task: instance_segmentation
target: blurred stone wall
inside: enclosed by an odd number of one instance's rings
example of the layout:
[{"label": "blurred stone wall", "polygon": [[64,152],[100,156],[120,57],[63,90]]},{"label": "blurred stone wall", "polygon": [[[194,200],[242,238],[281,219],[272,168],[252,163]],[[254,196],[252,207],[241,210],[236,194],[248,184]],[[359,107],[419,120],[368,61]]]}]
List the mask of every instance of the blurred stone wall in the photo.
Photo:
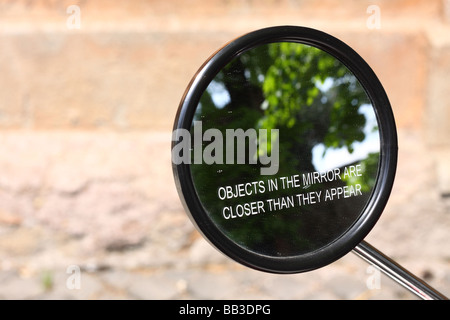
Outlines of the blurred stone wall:
[{"label": "blurred stone wall", "polygon": [[[67,266],[75,265],[91,276],[88,270],[108,270],[116,279],[112,282],[92,278],[95,294],[80,292],[89,297],[124,297],[128,287],[145,283],[142,291],[164,297],[165,288],[181,291],[180,297],[186,297],[186,292],[195,292],[195,283],[205,283],[215,290],[223,272],[239,270],[229,267],[219,268],[223,262],[209,252],[183,211],[173,183],[170,158],[170,133],[179,102],[191,78],[206,58],[231,39],[256,29],[277,25],[295,25],[316,28],[334,35],[350,45],[368,62],[383,83],[391,102],[399,130],[399,165],[393,192],[385,212],[369,237],[369,241],[422,276],[426,275],[440,288],[449,288],[449,202],[450,188],[450,34],[450,0],[315,0],[209,0],[0,0],[0,297],[74,297],[66,287]],[[349,286],[355,270],[352,264],[346,268],[349,277],[336,278],[331,267],[324,279],[311,278],[315,289],[301,297],[330,297],[324,288],[339,284],[338,293]],[[50,271],[64,276],[54,280],[54,291],[42,290],[39,274]],[[213,272],[208,281],[191,281],[188,272],[202,275]],[[231,299],[244,291],[231,281],[235,291],[218,290]],[[146,280],[123,274],[130,269],[145,272]],[[280,283],[295,285],[295,290],[280,289],[286,296],[299,288],[290,278]],[[350,298],[358,296],[348,290],[344,295],[333,293],[332,298]],[[389,294],[383,285],[382,297],[403,297]],[[165,276],[160,282],[152,272]],[[181,282],[171,286],[173,276]],[[209,266],[211,256],[216,269]],[[88,279],[82,287],[90,288]],[[157,282],[147,285],[154,277]]]},{"label": "blurred stone wall", "polygon": [[230,39],[255,29],[275,25],[297,25],[317,28],[334,35],[346,42],[365,58],[379,76],[390,98],[399,128],[425,129],[429,142],[435,145],[447,145],[450,134],[450,101],[446,95],[450,88],[450,2],[446,0],[430,0],[366,1],[348,0],[302,1],[186,0],[54,1],[2,0],[0,4],[0,122],[0,129],[57,129],[170,130],[179,100],[192,75],[206,58]]},{"label": "blurred stone wall", "polygon": [[[147,130],[170,131],[179,101],[191,77],[206,58],[228,41],[242,34],[259,28],[276,25],[296,25],[312,27],[331,33],[350,45],[367,60],[381,80],[389,96],[399,129],[419,130],[430,147],[437,151],[443,160],[450,154],[450,101],[447,97],[450,87],[450,0],[390,0],[366,1],[352,0],[340,1],[284,0],[280,1],[224,0],[201,1],[197,0],[130,0],[106,1],[0,0],[0,129],[53,130]],[[450,169],[442,159],[439,164],[443,193],[450,193]]]}]

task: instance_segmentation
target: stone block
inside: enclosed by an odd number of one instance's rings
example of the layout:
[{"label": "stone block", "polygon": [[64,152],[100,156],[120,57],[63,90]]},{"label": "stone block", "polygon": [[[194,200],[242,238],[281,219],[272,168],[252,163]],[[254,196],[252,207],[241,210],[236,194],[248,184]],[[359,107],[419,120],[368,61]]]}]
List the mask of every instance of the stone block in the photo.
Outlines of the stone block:
[{"label": "stone block", "polygon": [[0,81],[0,128],[55,129],[170,129],[180,99],[191,77],[206,58],[228,41],[244,33],[267,26],[286,24],[314,27],[338,36],[357,50],[369,63],[380,77],[387,90],[396,114],[399,126],[415,127],[422,124],[425,97],[427,60],[430,45],[422,32],[424,26],[445,20],[445,3],[438,0],[424,2],[419,0],[381,1],[376,4],[380,8],[381,28],[373,30],[367,27],[368,4],[352,0],[343,5],[335,0],[320,1],[267,1],[262,4],[245,1],[175,1],[168,3],[164,1],[110,1],[102,1],[79,3],[80,17],[79,29],[67,25],[72,13],[66,9],[73,3],[69,1],[53,2],[0,1],[0,21],[2,48],[0,55],[0,65],[3,75]]},{"label": "stone block", "polygon": [[0,128],[62,129],[100,129],[104,128],[124,130],[135,129],[171,130],[172,124],[180,99],[190,79],[204,60],[229,38],[219,35],[206,37],[177,34],[149,34],[141,33],[75,34],[54,33],[50,34],[35,34],[5,35],[0,37],[4,49],[0,53],[0,63],[3,75],[0,80]]},{"label": "stone block", "polygon": [[450,100],[448,94],[450,90],[450,40],[447,45],[435,48],[430,51],[430,64],[428,81],[427,86],[428,91],[426,109],[426,113],[427,135],[427,142],[434,147],[445,146],[450,147]]},{"label": "stone block", "polygon": [[369,33],[363,32],[355,33],[357,32],[339,33],[338,37],[349,45],[363,57],[378,77],[386,92],[392,106],[397,126],[403,128],[422,128],[423,125],[427,83],[428,55],[428,43],[426,37],[422,34],[379,29]]}]

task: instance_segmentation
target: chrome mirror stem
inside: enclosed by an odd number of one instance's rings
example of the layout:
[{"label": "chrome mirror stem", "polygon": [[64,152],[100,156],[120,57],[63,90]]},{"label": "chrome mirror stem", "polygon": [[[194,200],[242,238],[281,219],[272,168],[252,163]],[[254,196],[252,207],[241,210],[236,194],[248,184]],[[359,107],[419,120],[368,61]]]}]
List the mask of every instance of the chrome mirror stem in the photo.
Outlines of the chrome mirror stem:
[{"label": "chrome mirror stem", "polygon": [[363,259],[379,268],[384,273],[392,279],[416,295],[424,300],[448,300],[448,298],[411,273],[394,261],[363,240],[361,243],[356,246],[353,250],[354,253]]}]

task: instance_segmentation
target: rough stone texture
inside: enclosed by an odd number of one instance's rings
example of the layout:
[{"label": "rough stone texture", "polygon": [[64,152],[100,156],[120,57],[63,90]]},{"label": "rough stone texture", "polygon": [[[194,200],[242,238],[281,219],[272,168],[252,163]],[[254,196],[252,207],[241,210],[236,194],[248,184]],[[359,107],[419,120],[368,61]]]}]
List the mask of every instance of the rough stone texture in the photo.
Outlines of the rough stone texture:
[{"label": "rough stone texture", "polygon": [[[0,155],[0,164],[5,169],[0,186],[0,298],[63,299],[355,299],[415,299],[411,295],[381,274],[380,288],[368,288],[367,282],[371,276],[369,265],[352,254],[319,270],[297,275],[272,275],[252,270],[238,265],[214,249],[198,234],[182,209],[172,179],[168,134],[155,132],[116,133],[44,132],[2,132],[0,139],[3,151]],[[440,196],[436,180],[435,158],[426,153],[423,138],[413,132],[400,131],[399,138],[401,145],[398,174],[390,200],[379,222],[368,236],[367,241],[440,290],[448,294],[450,286],[449,213],[450,203]],[[81,289],[75,289],[67,285],[72,266],[79,267]]]}]

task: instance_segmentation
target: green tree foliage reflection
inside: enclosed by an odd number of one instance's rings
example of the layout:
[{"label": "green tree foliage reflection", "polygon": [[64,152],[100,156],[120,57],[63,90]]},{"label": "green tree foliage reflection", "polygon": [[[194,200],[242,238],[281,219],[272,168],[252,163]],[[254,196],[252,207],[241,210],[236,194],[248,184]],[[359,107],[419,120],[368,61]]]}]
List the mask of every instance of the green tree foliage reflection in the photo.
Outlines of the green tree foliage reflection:
[{"label": "green tree foliage reflection", "polygon": [[[194,120],[202,121],[203,129],[216,128],[225,134],[225,129],[279,129],[280,166],[277,176],[286,176],[314,171],[313,148],[322,143],[326,149],[346,148],[352,154],[356,142],[362,142],[366,137],[365,131],[366,117],[359,110],[362,105],[370,104],[364,89],[353,74],[339,61],[327,53],[311,46],[288,42],[264,45],[245,52],[237,57],[218,73],[201,98]],[[366,171],[372,175],[360,179],[367,196],[356,198],[345,207],[341,205],[304,207],[302,219],[298,219],[298,208],[286,211],[274,220],[273,213],[261,215],[256,219],[249,218],[244,223],[238,219],[225,221],[222,216],[223,202],[218,199],[217,190],[219,186],[234,185],[239,183],[274,178],[269,176],[259,176],[261,164],[249,165],[206,164],[191,165],[192,175],[198,194],[204,205],[217,223],[230,237],[248,247],[258,246],[263,253],[288,255],[317,248],[334,239],[349,227],[359,213],[355,208],[363,206],[374,183],[378,164],[378,153],[363,160]],[[318,231],[310,228],[315,225],[323,225],[324,214],[316,214],[320,210],[334,213],[335,223],[320,231],[321,235],[317,236]],[[260,153],[272,151],[269,143],[256,151]],[[225,204],[233,206],[244,200],[232,199]],[[259,195],[243,199],[247,201],[262,200]],[[280,191],[276,196],[273,192],[265,197],[284,196],[286,192]]]},{"label": "green tree foliage reflection", "polygon": [[313,170],[311,149],[319,143],[323,143],[327,148],[337,148],[345,146],[351,152],[353,143],[364,139],[364,132],[365,118],[363,114],[358,113],[358,106],[369,103],[366,94],[355,77],[350,73],[346,67],[335,58],[316,48],[287,42],[278,44],[270,46],[269,51],[270,55],[273,59],[273,63],[267,71],[262,88],[266,98],[263,104],[265,112],[261,125],[268,128],[282,128],[283,136],[290,137],[280,142],[284,145],[279,149],[290,150],[286,155],[290,159],[292,154],[302,154],[297,163],[283,170]]}]

